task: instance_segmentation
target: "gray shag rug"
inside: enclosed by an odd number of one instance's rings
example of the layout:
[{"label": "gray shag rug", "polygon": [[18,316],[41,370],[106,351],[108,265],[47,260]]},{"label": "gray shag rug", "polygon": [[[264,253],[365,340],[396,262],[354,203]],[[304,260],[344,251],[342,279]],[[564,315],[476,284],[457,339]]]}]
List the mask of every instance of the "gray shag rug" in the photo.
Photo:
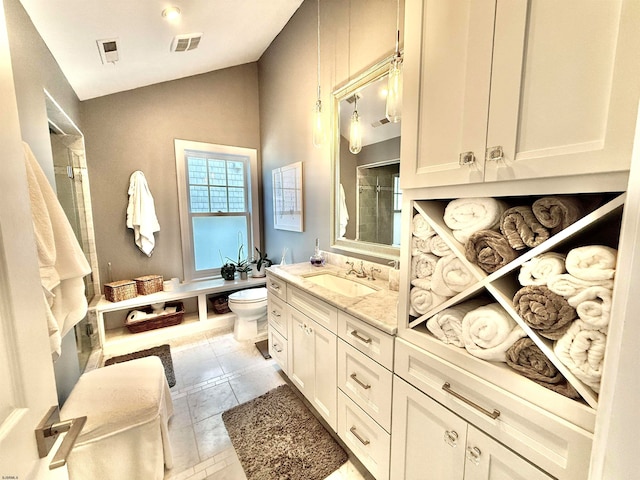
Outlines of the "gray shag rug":
[{"label": "gray shag rug", "polygon": [[120,363],[135,359],[154,355],[159,357],[162,362],[169,387],[173,387],[176,383],[176,382],[172,359],[169,344],[159,346],[123,355],[112,357],[105,361],[104,365],[105,367],[116,363]]},{"label": "gray shag rug", "polygon": [[226,411],[221,415],[248,480],[322,480],[346,462],[348,456],[297,396],[288,385],[282,385],[255,399]]}]

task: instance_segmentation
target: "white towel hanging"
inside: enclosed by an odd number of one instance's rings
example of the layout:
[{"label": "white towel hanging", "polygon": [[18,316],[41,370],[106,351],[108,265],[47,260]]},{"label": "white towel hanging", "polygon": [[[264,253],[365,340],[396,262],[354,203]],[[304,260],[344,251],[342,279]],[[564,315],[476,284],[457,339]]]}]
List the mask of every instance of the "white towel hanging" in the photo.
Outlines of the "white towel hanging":
[{"label": "white towel hanging", "polygon": [[126,223],[127,227],[134,230],[135,242],[139,249],[148,256],[151,256],[155,245],[154,233],[160,230],[160,228],[155,211],[154,201],[149,188],[145,177],[143,171],[134,171],[130,178],[130,183],[128,192],[129,198]]}]

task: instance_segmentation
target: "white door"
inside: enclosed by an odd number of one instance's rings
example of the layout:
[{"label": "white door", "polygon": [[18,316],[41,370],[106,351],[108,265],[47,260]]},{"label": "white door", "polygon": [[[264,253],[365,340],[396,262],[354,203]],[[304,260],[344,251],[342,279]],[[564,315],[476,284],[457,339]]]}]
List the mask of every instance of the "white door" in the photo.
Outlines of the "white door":
[{"label": "white door", "polygon": [[44,303],[39,277],[21,141],[21,137],[9,50],[3,2],[0,0],[0,106],[0,144],[3,169],[0,180],[0,286],[0,478],[45,479],[67,477],[62,468],[49,474],[48,459],[40,460],[37,451],[34,430],[50,407],[58,404],[44,312]]},{"label": "white door", "polygon": [[490,437],[469,424],[467,439],[465,474],[464,480],[552,480],[550,476],[540,470],[530,463]]},{"label": "white door", "polygon": [[288,375],[293,384],[311,401],[313,393],[313,344],[312,337],[308,334],[309,325],[312,321],[305,315],[301,313],[291,306],[287,306],[288,340]]},{"label": "white door", "polygon": [[308,327],[308,331],[313,343],[313,361],[314,383],[312,403],[334,431],[337,429],[337,339],[336,335],[312,320]]},{"label": "white door", "polygon": [[467,422],[395,375],[393,387],[393,412],[391,456],[391,480],[420,480],[424,479],[443,480],[463,480],[465,471],[464,458],[467,433]]}]

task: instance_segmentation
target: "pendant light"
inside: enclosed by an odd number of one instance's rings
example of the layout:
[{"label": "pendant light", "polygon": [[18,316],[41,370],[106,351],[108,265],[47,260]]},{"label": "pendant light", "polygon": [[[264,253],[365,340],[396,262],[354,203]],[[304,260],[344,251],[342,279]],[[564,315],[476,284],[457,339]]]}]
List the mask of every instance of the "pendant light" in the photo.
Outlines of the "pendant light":
[{"label": "pendant light", "polygon": [[400,32],[399,27],[400,7],[399,0],[397,0],[396,31],[396,35],[395,52],[389,68],[388,79],[388,91],[386,103],[386,116],[389,121],[395,123],[401,121],[402,105],[402,69],[403,59],[399,50]]},{"label": "pendant light", "polygon": [[321,98],[320,75],[320,0],[317,0],[317,100],[315,105],[313,121],[313,145],[316,147],[321,147],[324,142],[324,133],[322,123],[322,105]]},{"label": "pendant light", "polygon": [[349,144],[349,149],[352,154],[357,154],[361,151],[362,147],[362,134],[360,121],[359,116],[357,110],[357,101],[358,97],[357,92],[354,96],[354,110],[351,117],[350,127]]}]

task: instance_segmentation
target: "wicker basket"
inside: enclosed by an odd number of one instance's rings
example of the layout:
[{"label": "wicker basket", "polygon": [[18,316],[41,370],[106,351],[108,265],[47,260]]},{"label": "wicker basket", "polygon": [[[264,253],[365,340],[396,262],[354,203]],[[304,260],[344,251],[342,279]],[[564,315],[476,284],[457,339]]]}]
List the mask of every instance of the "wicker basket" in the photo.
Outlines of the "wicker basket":
[{"label": "wicker basket", "polygon": [[[125,325],[131,333],[137,333],[180,324],[183,320],[184,310],[184,306],[182,302],[167,302],[164,308],[175,306],[177,311],[174,313],[162,314],[146,320],[142,320],[135,322],[129,323],[125,320]],[[151,306],[135,309],[149,314],[153,312]]]},{"label": "wicker basket", "polygon": [[163,277],[159,275],[146,275],[134,279],[136,284],[137,291],[139,295],[146,295],[162,291],[163,289]]},{"label": "wicker basket", "polygon": [[228,296],[220,296],[215,298],[210,299],[211,305],[215,313],[220,314],[230,313],[231,311],[228,305]]},{"label": "wicker basket", "polygon": [[104,293],[105,297],[108,301],[117,302],[133,298],[137,296],[136,282],[132,280],[123,280],[104,284]]}]

